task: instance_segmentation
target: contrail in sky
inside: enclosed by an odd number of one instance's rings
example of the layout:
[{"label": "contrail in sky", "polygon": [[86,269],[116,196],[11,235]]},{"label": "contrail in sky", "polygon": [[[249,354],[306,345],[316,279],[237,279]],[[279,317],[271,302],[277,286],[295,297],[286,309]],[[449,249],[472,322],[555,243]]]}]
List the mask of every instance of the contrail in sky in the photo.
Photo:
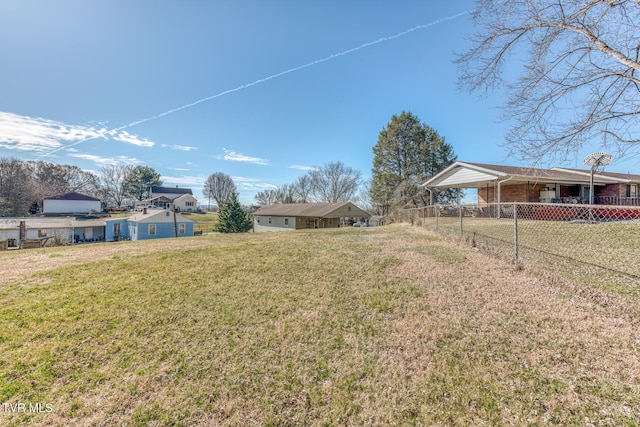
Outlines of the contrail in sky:
[{"label": "contrail in sky", "polygon": [[[419,25],[391,36],[383,37],[373,41],[365,43],[357,47],[351,48],[311,62],[259,79],[253,82],[242,85],[195,101],[150,117],[135,121],[111,130],[105,133],[118,132],[141,124],[147,122],[155,120],[197,105],[229,94],[234,93],[283,76],[298,71],[338,58],[381,43],[399,38],[416,31],[428,28],[435,25],[458,18],[469,13],[468,11],[464,11],[457,14],[446,17],[423,25]],[[46,154],[52,154],[63,149],[68,148],[98,137],[97,136],[84,139],[65,146],[54,149]]]}]

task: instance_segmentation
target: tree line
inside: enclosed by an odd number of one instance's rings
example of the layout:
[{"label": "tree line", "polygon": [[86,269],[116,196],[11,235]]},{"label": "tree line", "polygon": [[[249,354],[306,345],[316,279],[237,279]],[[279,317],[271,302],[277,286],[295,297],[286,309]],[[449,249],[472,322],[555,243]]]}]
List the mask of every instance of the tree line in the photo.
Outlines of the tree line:
[{"label": "tree line", "polygon": [[162,185],[159,174],[151,167],[118,164],[102,166],[96,174],[83,170],[76,166],[59,164],[42,161],[24,161],[14,158],[0,158],[0,216],[21,216],[37,212],[44,198],[73,192],[77,192],[100,199],[108,206],[120,206],[147,198],[151,187]]},{"label": "tree line", "polygon": [[359,187],[362,183],[362,172],[348,166],[339,161],[328,163],[322,166],[313,168],[290,184],[286,184],[274,189],[269,189],[259,192],[255,196],[255,200],[258,205],[264,206],[279,203],[332,203],[352,201],[356,198]]}]

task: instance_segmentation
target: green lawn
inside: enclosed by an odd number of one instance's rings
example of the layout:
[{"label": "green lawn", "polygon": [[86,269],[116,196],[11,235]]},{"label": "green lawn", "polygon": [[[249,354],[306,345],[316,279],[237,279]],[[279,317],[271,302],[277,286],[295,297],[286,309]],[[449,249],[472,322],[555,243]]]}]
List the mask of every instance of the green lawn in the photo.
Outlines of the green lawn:
[{"label": "green lawn", "polygon": [[[640,265],[637,261],[640,257],[640,223],[616,222],[587,223],[583,222],[521,220],[518,223],[519,258],[524,263],[583,281],[587,281],[617,292],[628,292],[640,297],[640,290],[637,282],[640,278]],[[513,257],[514,253],[514,223],[512,219],[465,218],[462,225],[465,239],[475,245]],[[440,217],[437,225],[441,230],[460,235],[460,218]],[[425,222],[430,228],[436,228],[435,218],[428,218]]]},{"label": "green lawn", "polygon": [[[640,310],[637,299],[557,281],[549,282],[472,249],[455,246],[415,226],[382,227],[236,235],[216,235],[151,242],[102,243],[93,262],[70,263],[0,283],[0,406],[0,425],[174,425],[512,425],[638,425],[640,421],[640,345],[636,334]],[[20,257],[42,257],[61,262],[82,253],[83,247],[0,253],[0,266],[12,265]],[[7,411],[7,405],[22,403],[52,410],[39,413]]]}]

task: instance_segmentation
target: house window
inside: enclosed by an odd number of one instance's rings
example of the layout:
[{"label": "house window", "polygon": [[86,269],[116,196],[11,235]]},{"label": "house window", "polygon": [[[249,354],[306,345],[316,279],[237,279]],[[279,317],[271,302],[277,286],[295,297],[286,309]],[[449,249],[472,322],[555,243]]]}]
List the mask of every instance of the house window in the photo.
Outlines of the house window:
[{"label": "house window", "polygon": [[121,224],[119,223],[115,223],[113,228],[114,236],[119,236],[121,231]]},{"label": "house window", "polygon": [[38,237],[46,237],[47,235],[47,230],[45,229],[39,229],[38,232]]},{"label": "house window", "polygon": [[156,224],[149,224],[148,229],[148,234],[151,235],[156,235]]},{"label": "house window", "polygon": [[272,224],[272,218],[270,217],[268,217],[268,224]]},{"label": "house window", "polygon": [[182,223],[180,224],[179,225],[179,233],[181,234],[185,234],[185,225],[186,224]]},{"label": "house window", "polygon": [[627,184],[626,189],[626,197],[637,197],[638,194],[637,187],[639,187],[635,184]]},{"label": "house window", "polygon": [[284,225],[287,226],[289,225],[289,218],[286,218],[285,216],[284,221]]}]

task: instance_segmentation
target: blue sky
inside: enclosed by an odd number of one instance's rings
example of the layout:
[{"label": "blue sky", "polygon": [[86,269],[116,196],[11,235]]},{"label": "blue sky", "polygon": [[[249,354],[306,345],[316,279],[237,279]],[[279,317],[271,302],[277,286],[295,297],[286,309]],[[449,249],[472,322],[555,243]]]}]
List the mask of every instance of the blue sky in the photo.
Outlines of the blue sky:
[{"label": "blue sky", "polygon": [[[465,38],[472,30],[468,13],[476,4],[471,0],[431,1],[287,1],[205,0],[157,1],[14,0],[0,3],[0,156],[76,165],[95,172],[103,165],[118,162],[154,167],[166,184],[191,187],[203,204],[202,185],[208,175],[220,171],[234,177],[243,203],[252,203],[255,192],[289,183],[311,168],[337,160],[361,171],[366,179],[371,176],[372,152],[380,131],[394,115],[408,110],[445,137],[462,161],[520,165],[501,146],[507,125],[499,123],[501,92],[493,92],[486,98],[457,92],[454,54],[464,52],[468,46]],[[607,169],[634,173],[638,162],[614,164]],[[567,166],[581,167],[581,157]]]}]

